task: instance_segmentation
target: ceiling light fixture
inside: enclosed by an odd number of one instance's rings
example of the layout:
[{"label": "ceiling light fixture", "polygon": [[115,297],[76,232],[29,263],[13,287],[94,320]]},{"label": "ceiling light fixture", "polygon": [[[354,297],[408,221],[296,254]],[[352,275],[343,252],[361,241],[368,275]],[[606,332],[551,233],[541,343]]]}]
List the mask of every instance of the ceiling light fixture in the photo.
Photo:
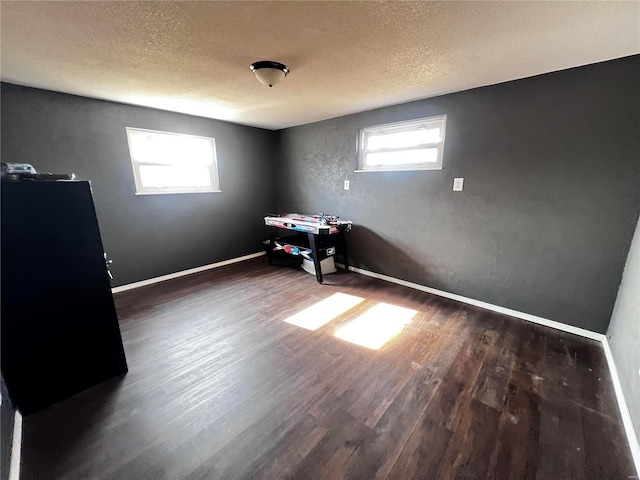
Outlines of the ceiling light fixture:
[{"label": "ceiling light fixture", "polygon": [[259,61],[250,65],[250,69],[261,83],[269,87],[275,85],[284,79],[290,71],[288,67],[282,63],[271,61]]}]

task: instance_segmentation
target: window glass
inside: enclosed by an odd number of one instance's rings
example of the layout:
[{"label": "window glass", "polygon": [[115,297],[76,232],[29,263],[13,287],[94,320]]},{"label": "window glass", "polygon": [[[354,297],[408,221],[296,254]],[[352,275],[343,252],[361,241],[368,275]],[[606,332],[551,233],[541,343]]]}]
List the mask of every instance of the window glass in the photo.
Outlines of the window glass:
[{"label": "window glass", "polygon": [[219,191],[215,143],[213,138],[131,128],[126,128],[137,194],[188,193]]}]

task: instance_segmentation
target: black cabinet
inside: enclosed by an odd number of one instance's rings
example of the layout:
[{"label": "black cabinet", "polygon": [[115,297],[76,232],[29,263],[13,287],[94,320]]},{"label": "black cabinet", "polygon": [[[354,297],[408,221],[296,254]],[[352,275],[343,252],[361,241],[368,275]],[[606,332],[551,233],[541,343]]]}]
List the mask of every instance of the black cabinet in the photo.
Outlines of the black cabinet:
[{"label": "black cabinet", "polygon": [[104,258],[103,250],[89,182],[84,181],[50,182],[3,182],[1,188],[1,370],[13,403],[25,415],[39,410],[108,379],[126,372],[127,366]]}]

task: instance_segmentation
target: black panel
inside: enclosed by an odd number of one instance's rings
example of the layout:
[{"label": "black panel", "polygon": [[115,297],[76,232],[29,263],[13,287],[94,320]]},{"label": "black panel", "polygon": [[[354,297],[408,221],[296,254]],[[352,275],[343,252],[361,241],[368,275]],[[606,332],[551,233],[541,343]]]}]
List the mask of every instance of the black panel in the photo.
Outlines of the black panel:
[{"label": "black panel", "polygon": [[12,182],[2,184],[2,372],[15,405],[25,414],[39,410],[107,379],[127,371],[127,367],[103,255],[103,250],[89,182]]}]

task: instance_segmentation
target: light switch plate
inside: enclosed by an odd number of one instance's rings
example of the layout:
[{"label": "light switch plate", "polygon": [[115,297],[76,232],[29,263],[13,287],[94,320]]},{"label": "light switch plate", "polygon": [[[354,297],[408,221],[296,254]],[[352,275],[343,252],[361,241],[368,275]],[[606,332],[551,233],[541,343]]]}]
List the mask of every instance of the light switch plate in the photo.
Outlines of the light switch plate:
[{"label": "light switch plate", "polygon": [[454,178],[453,187],[453,191],[463,191],[463,188],[464,178]]}]

